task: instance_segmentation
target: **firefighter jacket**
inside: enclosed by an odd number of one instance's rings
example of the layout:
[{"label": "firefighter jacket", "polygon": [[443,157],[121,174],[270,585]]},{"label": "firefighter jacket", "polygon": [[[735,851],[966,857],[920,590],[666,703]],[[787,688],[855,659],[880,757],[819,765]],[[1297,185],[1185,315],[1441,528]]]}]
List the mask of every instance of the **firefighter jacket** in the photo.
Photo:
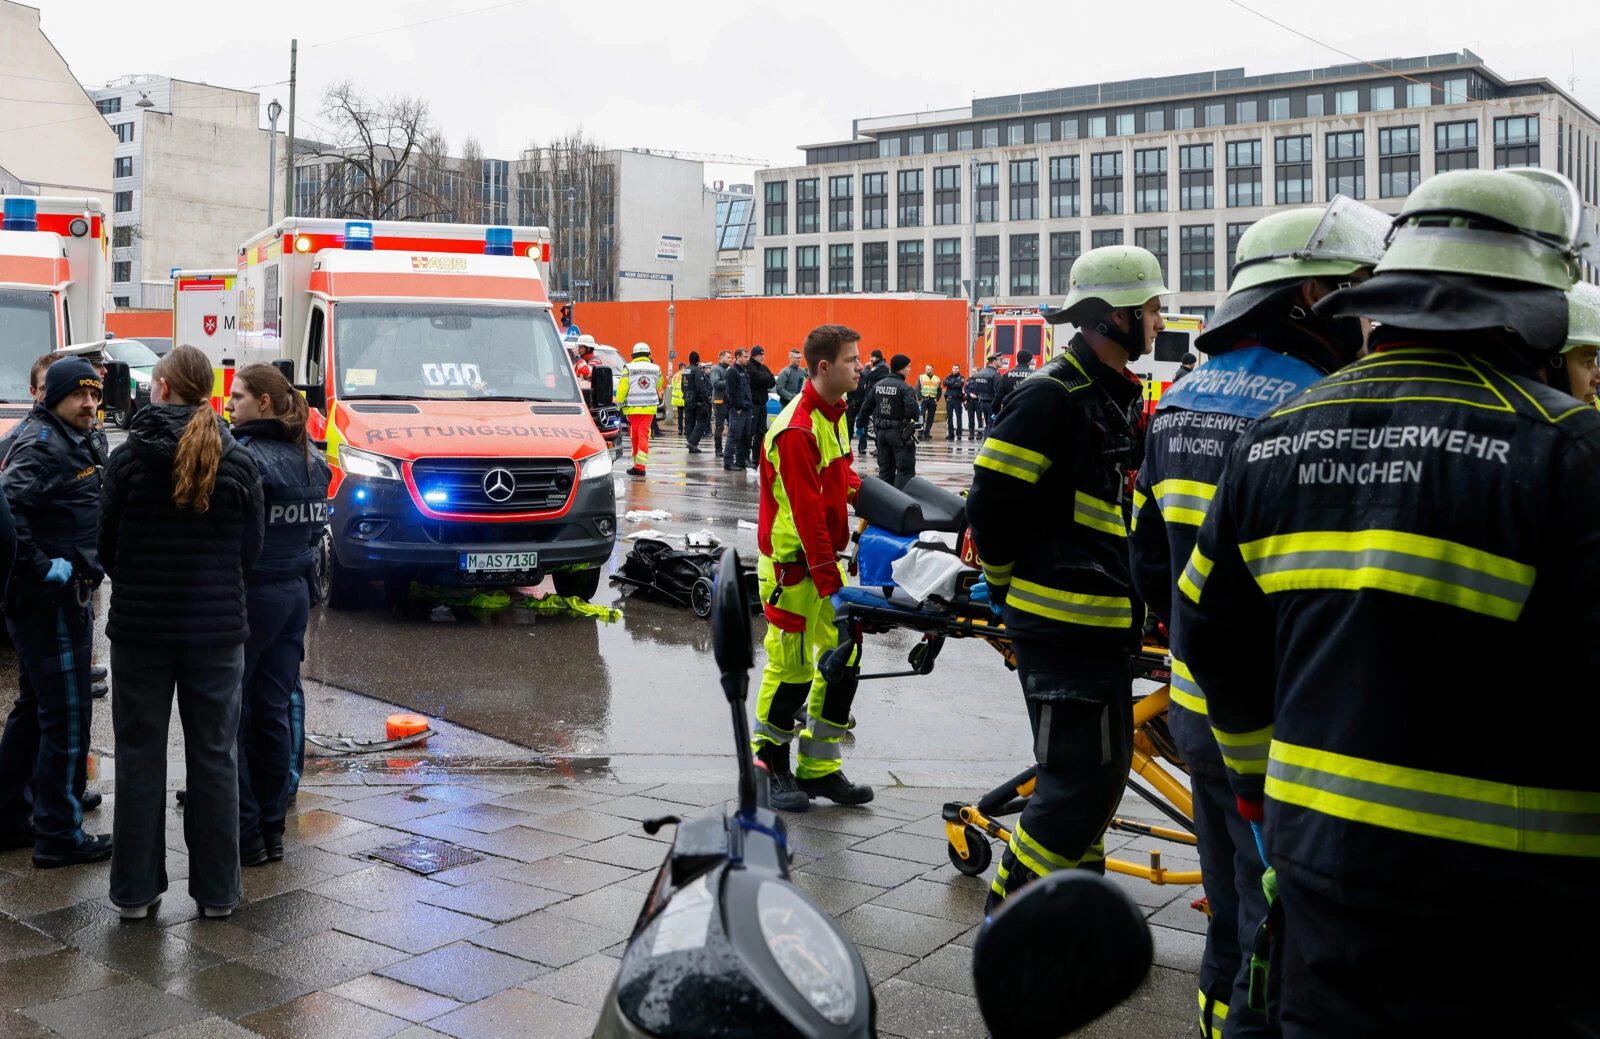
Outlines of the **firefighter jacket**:
[{"label": "firefighter jacket", "polygon": [[920,417],[920,409],[917,392],[909,385],[903,372],[891,372],[872,386],[873,397],[872,418],[874,428],[879,436],[889,435],[909,442],[914,439],[914,432]]},{"label": "firefighter jacket", "polygon": [[1280,874],[1339,899],[1408,912],[1462,912],[1492,891],[1490,910],[1571,912],[1600,860],[1600,776],[1585,755],[1562,753],[1551,742],[1554,719],[1543,696],[1596,672],[1600,657],[1600,413],[1531,379],[1502,373],[1438,335],[1430,341],[1390,342],[1272,411],[1239,438],[1179,583],[1177,649],[1205,696],[1210,720],[1246,817],[1265,818],[1265,855]]},{"label": "firefighter jacket", "polygon": [[1137,464],[1138,413],[1143,405],[1138,379],[1104,366],[1080,337],[1073,338],[1072,347],[1015,390],[975,460],[975,474],[968,500],[968,518],[989,586],[1006,590],[1005,624],[1012,632],[1101,648],[1126,648],[1142,628],[1143,608],[1136,601],[1129,572],[1124,504],[1127,475]]},{"label": "firefighter jacket", "polygon": [[235,439],[254,458],[261,475],[265,517],[265,530],[260,554],[246,576],[248,585],[310,577],[314,567],[315,551],[328,521],[327,494],[331,472],[321,452],[293,442],[286,424],[276,419],[262,419],[236,424],[232,429]]},{"label": "firefighter jacket", "polygon": [[636,359],[630,362],[625,368],[616,393],[616,403],[624,414],[643,414],[654,415],[661,402],[660,388],[661,372],[659,366],[647,360]]},{"label": "firefighter jacket", "polygon": [[931,374],[924,374],[918,377],[918,390],[921,397],[927,400],[937,401],[940,397],[942,390],[942,383],[938,376]]},{"label": "firefighter jacket", "polygon": [[[1146,433],[1144,455],[1134,492],[1129,542],[1133,581],[1140,596],[1172,633],[1177,580],[1190,556],[1199,528],[1215,495],[1231,445],[1259,418],[1321,378],[1323,373],[1303,361],[1253,344],[1243,344],[1196,370],[1193,379],[1173,387],[1164,394]],[[1205,700],[1183,660],[1174,657],[1168,722],[1192,771],[1221,778],[1224,766],[1208,728]]]},{"label": "firefighter jacket", "polygon": [[994,412],[998,414],[1000,408],[1008,397],[1024,382],[1037,373],[1038,369],[1015,366],[998,376],[995,383],[995,388],[992,400]]},{"label": "firefighter jacket", "polygon": [[[809,381],[797,396],[780,412],[766,433],[760,465],[760,500],[757,535],[760,554],[778,564],[791,564],[779,577],[780,584],[791,584],[809,574],[820,596],[827,597],[843,586],[839,557],[849,544],[849,505],[861,483],[853,467],[844,403],[828,404]],[[793,619],[773,617],[769,606],[768,619],[782,627]]]}]

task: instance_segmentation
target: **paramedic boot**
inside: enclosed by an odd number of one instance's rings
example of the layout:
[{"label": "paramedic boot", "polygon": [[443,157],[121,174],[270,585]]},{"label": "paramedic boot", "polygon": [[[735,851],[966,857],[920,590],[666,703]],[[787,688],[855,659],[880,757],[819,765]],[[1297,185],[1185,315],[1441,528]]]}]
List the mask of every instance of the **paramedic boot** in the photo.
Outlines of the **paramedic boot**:
[{"label": "paramedic boot", "polygon": [[769,776],[770,805],[773,809],[790,812],[805,812],[809,807],[809,796],[801,790],[790,766],[790,751],[788,745],[777,745],[766,743],[757,753],[757,759],[768,768]]},{"label": "paramedic boot", "polygon": [[863,805],[873,800],[874,792],[870,786],[851,783],[842,772],[837,770],[826,775],[811,779],[798,779],[799,788],[808,798],[822,797],[842,805]]}]

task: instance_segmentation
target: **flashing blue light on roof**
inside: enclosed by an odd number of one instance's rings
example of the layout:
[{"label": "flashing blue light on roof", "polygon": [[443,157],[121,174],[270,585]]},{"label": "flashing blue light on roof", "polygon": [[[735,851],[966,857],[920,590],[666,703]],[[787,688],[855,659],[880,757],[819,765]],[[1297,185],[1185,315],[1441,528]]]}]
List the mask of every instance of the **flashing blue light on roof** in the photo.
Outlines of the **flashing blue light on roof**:
[{"label": "flashing blue light on roof", "polygon": [[489,227],[486,231],[486,238],[484,251],[485,255],[506,256],[514,256],[513,229],[509,227]]},{"label": "flashing blue light on roof", "polygon": [[3,219],[0,219],[0,230],[23,231],[37,231],[37,202],[34,198],[14,197],[5,199],[3,209]]},{"label": "flashing blue light on roof", "polygon": [[426,503],[431,504],[444,504],[448,502],[448,494],[446,490],[440,489],[433,489],[424,493],[423,498]]},{"label": "flashing blue light on roof", "polygon": [[370,251],[374,248],[373,239],[373,228],[371,222],[357,221],[350,221],[345,224],[344,241],[345,250]]}]

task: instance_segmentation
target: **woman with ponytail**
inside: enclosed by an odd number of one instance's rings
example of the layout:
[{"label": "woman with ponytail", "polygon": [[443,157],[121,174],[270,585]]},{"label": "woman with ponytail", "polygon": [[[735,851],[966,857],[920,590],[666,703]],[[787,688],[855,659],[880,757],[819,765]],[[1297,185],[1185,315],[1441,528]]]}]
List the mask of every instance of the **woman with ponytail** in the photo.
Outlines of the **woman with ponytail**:
[{"label": "woman with ponytail", "polygon": [[287,800],[298,779],[298,753],[303,746],[303,704],[299,703],[299,674],[311,601],[311,583],[316,548],[326,524],[329,469],[320,452],[312,450],[306,435],[307,403],[275,366],[255,363],[237,371],[227,407],[234,437],[255,460],[261,474],[267,521],[262,553],[245,577],[249,636],[245,644],[242,705],[238,732],[239,838],[242,865],[251,867],[282,859]]},{"label": "woman with ponytail", "polygon": [[261,551],[264,534],[262,484],[256,464],[209,405],[214,374],[205,353],[180,345],[160,360],[152,374],[152,404],[133,418],[127,441],[113,453],[104,478],[99,533],[100,561],[113,580],[107,626],[115,691],[113,706],[117,769],[111,897],[125,918],[143,918],[168,886],[165,865],[166,744],[175,690],[184,733],[187,772],[184,829],[190,861],[189,890],[205,917],[226,917],[240,898],[239,791],[235,757],[247,626],[246,577]]}]

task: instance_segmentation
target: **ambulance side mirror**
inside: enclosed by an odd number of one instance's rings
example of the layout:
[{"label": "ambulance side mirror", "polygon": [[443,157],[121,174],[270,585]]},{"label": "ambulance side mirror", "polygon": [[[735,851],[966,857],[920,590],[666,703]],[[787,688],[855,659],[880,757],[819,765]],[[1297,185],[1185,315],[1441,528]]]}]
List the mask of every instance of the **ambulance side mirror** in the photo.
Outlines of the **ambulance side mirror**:
[{"label": "ambulance side mirror", "polygon": [[276,367],[289,383],[293,384],[294,380],[294,362],[290,359],[282,358],[272,360],[271,364]]},{"label": "ambulance side mirror", "polygon": [[308,405],[311,409],[325,412],[327,408],[327,398],[325,386],[319,382],[315,384],[295,385],[293,388],[302,393],[305,397]]},{"label": "ambulance side mirror", "polygon": [[591,399],[591,406],[595,408],[610,406],[615,403],[614,371],[608,366],[602,365],[595,365],[592,369],[590,377]]},{"label": "ambulance side mirror", "polygon": [[130,409],[133,395],[130,367],[125,362],[107,361],[105,365],[105,374],[103,379],[102,406],[107,411],[125,412]]}]

